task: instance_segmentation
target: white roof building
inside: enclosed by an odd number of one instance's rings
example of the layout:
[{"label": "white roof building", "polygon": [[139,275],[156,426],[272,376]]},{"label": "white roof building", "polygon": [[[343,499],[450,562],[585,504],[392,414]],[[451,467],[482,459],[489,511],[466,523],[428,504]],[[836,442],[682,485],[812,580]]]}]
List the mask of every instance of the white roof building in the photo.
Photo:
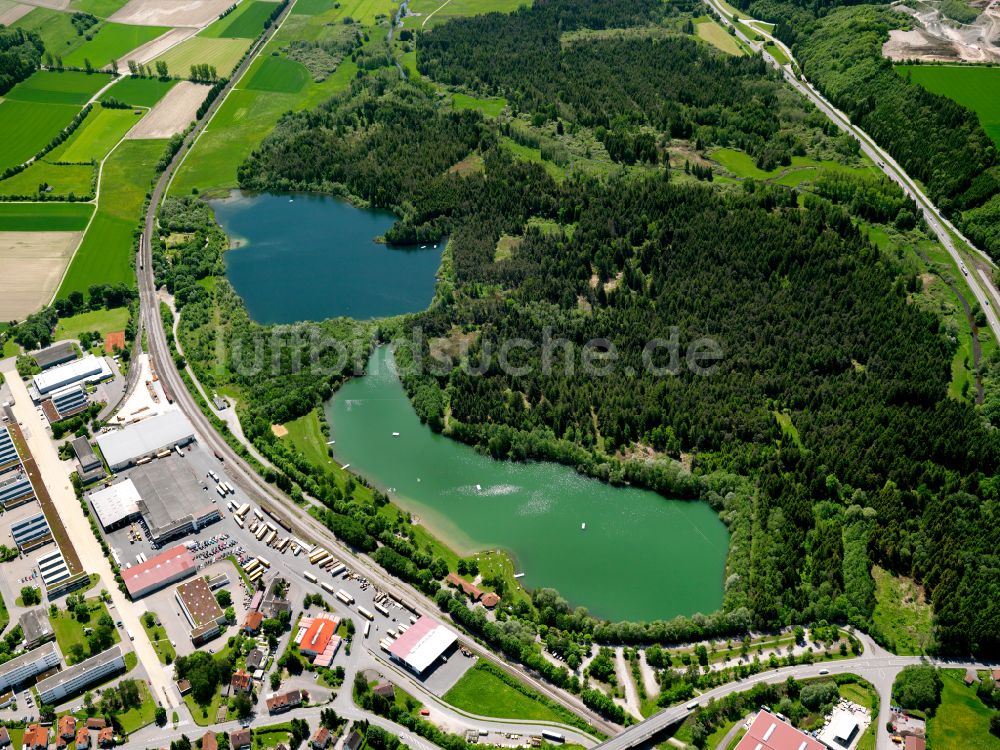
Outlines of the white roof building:
[{"label": "white roof building", "polygon": [[118,470],[141,458],[152,455],[161,450],[171,448],[175,445],[184,445],[193,440],[194,434],[193,427],[183,413],[175,409],[110,432],[97,436],[96,441],[111,470]]},{"label": "white roof building", "polygon": [[139,505],[141,498],[139,493],[131,479],[127,479],[90,494],[90,502],[102,526],[105,531],[112,530],[131,520],[140,513]]},{"label": "white roof building", "polygon": [[71,385],[82,383],[98,382],[112,376],[112,371],[104,358],[89,355],[80,359],[47,370],[33,377],[33,383],[39,394],[44,395]]},{"label": "white roof building", "polygon": [[391,644],[389,649],[390,655],[393,659],[401,663],[419,676],[429,669],[439,657],[443,655],[457,640],[456,634],[434,619],[423,615]]}]

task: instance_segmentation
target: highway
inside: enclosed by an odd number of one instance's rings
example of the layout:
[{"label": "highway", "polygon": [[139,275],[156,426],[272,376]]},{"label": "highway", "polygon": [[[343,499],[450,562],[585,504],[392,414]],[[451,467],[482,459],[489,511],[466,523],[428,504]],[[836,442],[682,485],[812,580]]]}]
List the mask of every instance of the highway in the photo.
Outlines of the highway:
[{"label": "highway", "polygon": [[[967,269],[952,236],[957,236],[978,254],[982,260],[992,266],[992,261],[972,244],[939,210],[903,168],[863,130],[851,122],[849,117],[830,102],[803,76],[796,75],[793,65],[797,65],[791,50],[780,40],[756,27],[754,31],[781,49],[792,63],[783,65],[767,52],[762,43],[751,40],[732,22],[729,14],[717,0],[704,0],[724,24],[734,29],[736,36],[750,48],[761,54],[767,63],[781,71],[786,81],[810,101],[825,115],[841,129],[856,139],[864,153],[918,205],[928,226],[948,252],[955,265],[955,270],[965,277],[966,282],[984,312],[989,326],[995,338],[1000,342],[1000,321],[987,293],[972,269]],[[741,22],[756,20],[740,14]]]},{"label": "highway", "polygon": [[[281,16],[256,43],[205,114],[188,134],[183,144],[155,184],[145,218],[136,265],[140,297],[140,319],[136,341],[141,342],[144,331],[153,368],[172,393],[177,404],[193,424],[199,440],[206,448],[223,457],[226,472],[241,489],[253,498],[265,498],[295,526],[297,535],[325,546],[380,588],[414,604],[420,613],[440,617],[436,604],[415,589],[387,575],[374,563],[357,555],[339,543],[330,531],[281,491],[265,482],[220,436],[198,406],[181,377],[171,355],[160,312],[153,272],[151,245],[158,210],[171,179],[192,144],[203,130],[236,82],[240,79],[286,17],[291,7],[291,2]],[[535,689],[582,717],[599,730],[610,735],[620,729],[585,707],[580,699],[554,687],[518,665],[513,665],[470,640],[466,643],[471,650],[517,678],[531,683]]]}]

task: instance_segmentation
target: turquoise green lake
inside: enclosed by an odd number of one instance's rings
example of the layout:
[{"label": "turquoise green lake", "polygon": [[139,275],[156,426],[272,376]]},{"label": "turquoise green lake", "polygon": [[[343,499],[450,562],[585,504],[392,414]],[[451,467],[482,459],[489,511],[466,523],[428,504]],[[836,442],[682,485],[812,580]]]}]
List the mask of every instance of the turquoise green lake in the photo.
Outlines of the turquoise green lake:
[{"label": "turquoise green lake", "polygon": [[553,587],[574,605],[586,606],[595,615],[614,620],[649,620],[717,610],[721,604],[728,531],[706,503],[667,499],[650,491],[612,486],[580,475],[571,469],[554,463],[518,463],[494,460],[421,424],[393,369],[390,349],[382,346],[372,354],[366,375],[347,382],[327,405],[336,459],[387,492],[396,504],[414,514],[428,529],[462,554],[502,547],[514,556],[525,587]]}]

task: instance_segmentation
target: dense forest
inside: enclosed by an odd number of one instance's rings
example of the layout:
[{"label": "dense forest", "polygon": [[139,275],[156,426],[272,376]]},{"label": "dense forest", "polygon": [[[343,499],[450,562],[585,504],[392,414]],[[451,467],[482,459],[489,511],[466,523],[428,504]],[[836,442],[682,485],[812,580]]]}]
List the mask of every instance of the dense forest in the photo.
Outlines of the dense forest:
[{"label": "dense forest", "polygon": [[38,34],[20,29],[13,29],[0,26],[0,95],[4,94],[19,82],[31,75],[38,67],[44,50],[44,46]]},{"label": "dense forest", "polygon": [[[827,175],[807,195],[750,181],[723,189],[679,183],[664,168],[555,179],[539,164],[516,159],[504,143],[504,124],[452,109],[427,82],[401,82],[394,67],[362,72],[348,91],[310,112],[288,114],[238,171],[242,188],[319,190],[392,209],[400,218],[386,239],[420,243],[450,235],[445,275],[432,308],[416,318],[426,342],[397,348],[400,364],[429,363],[403,379],[418,412],[432,427],[499,457],[556,459],[607,481],[635,483],[711,503],[731,529],[723,612],[664,623],[602,623],[546,594],[513,616],[547,629],[556,651],[585,632],[599,642],[651,643],[809,621],[851,622],[872,630],[872,562],[918,579],[931,594],[941,652],[1000,656],[996,507],[1000,442],[971,405],[946,397],[954,346],[943,336],[939,318],[911,303],[917,283],[858,232],[859,219],[912,228],[917,212],[895,187],[885,181]],[[730,60],[679,31],[648,31],[661,12],[659,4],[602,0],[550,0],[505,16],[450,21],[421,36],[420,70],[440,83],[507,97],[516,111],[625,139],[652,132],[657,154],[680,139],[696,148],[733,144],[777,163],[827,137],[802,104],[792,105],[787,89],[752,60]],[[231,288],[218,276],[225,240],[203,203],[191,198],[166,203],[155,253],[156,273],[178,297],[184,353],[208,389],[228,378],[245,396],[243,427],[281,471],[273,481],[323,500],[322,518],[339,537],[432,594],[442,566],[399,535],[273,437],[270,427],[311,411],[350,373],[349,365],[303,361],[317,336],[349,341],[353,362],[360,362],[374,341],[404,328],[343,320],[272,327],[254,325]],[[572,679],[529,647],[517,627],[483,622],[447,594],[440,606],[492,645],[573,690]],[[460,367],[459,339],[471,342],[471,363],[516,337],[534,345],[517,352],[518,375],[492,363],[475,376]],[[595,338],[597,358],[615,349],[611,375],[583,372]],[[567,340],[550,368],[541,360],[540,345],[546,335]],[[675,341],[682,359],[645,349],[651,339]],[[281,367],[255,373],[252,353],[262,348]],[[707,338],[722,354],[689,368]],[[631,34],[566,33],[640,25]],[[496,250],[503,236],[513,239],[503,257]],[[480,168],[457,170],[474,155]]]}]

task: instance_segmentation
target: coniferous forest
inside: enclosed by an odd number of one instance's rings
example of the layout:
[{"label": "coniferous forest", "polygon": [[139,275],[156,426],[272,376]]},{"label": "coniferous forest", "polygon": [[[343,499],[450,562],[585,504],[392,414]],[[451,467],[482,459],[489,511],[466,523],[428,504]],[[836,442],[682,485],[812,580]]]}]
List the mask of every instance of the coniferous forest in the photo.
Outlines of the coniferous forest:
[{"label": "coniferous forest", "polygon": [[[606,481],[630,482],[712,503],[732,534],[721,629],[829,620],[872,628],[872,564],[918,579],[930,594],[941,653],[1000,657],[1000,487],[996,484],[1000,440],[973,405],[947,396],[954,346],[943,334],[939,317],[911,303],[918,281],[867,239],[858,221],[888,222],[917,212],[892,185],[830,177],[809,195],[748,180],[724,190],[676,181],[662,165],[671,141],[740,148],[764,164],[779,164],[835,136],[755,58],[730,58],[661,23],[664,6],[650,0],[540,0],[528,10],[446,22],[421,34],[419,68],[430,80],[482,96],[504,96],[513,110],[559,126],[593,128],[620,167],[605,176],[573,171],[561,179],[504,148],[504,126],[473,111],[455,111],[426,82],[402,80],[394,67],[368,71],[345,93],[309,112],[289,113],[239,170],[241,187],[252,190],[314,190],[343,195],[398,213],[386,240],[419,243],[450,236],[447,270],[432,308],[414,318],[426,337],[398,352],[403,364],[419,356],[433,366],[403,379],[419,414],[434,428],[503,458],[559,460]],[[218,247],[201,237],[157,270],[180,294],[190,331],[209,318],[219,299],[238,307],[229,290],[213,301],[194,281],[218,268]],[[292,375],[256,385],[247,433],[266,439],[267,427],[314,409],[336,383],[310,383]],[[471,362],[515,338],[536,343],[515,355],[525,374],[510,374],[494,362],[480,374],[469,374],[442,354],[459,337],[471,341]],[[683,365],[664,375],[649,369],[673,365],[666,355],[643,355],[650,339],[675,340],[682,352],[708,337],[722,352],[706,374]],[[662,624],[587,626],[603,637],[642,643],[674,632]],[[584,373],[585,344],[599,338],[616,357],[611,376]],[[946,170],[930,167],[932,195],[964,190],[969,181],[954,163]],[[546,334],[569,341],[549,369],[539,357]],[[943,118],[980,148],[963,109]],[[172,207],[173,222],[202,221],[192,203]],[[452,169],[473,154],[481,159],[481,169]],[[239,332],[255,326],[240,312],[230,315]],[[496,252],[502,237],[516,237],[506,254]],[[632,29],[632,34],[602,34],[601,29]],[[942,164],[961,158],[942,150]]]}]

